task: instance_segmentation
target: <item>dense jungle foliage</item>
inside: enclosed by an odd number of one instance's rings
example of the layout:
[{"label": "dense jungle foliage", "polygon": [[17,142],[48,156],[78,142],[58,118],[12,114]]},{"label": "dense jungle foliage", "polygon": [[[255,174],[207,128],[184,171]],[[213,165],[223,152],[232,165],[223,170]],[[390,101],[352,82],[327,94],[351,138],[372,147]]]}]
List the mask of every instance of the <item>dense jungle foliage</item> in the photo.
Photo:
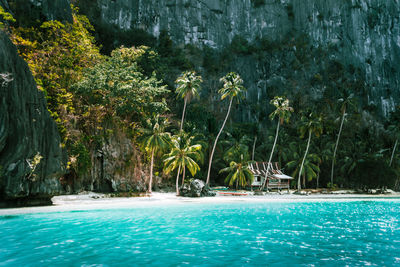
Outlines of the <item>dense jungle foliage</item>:
[{"label": "dense jungle foliage", "polygon": [[[273,149],[272,161],[277,161],[286,173],[295,177],[292,186],[305,188],[326,187],[375,188],[384,186],[399,187],[400,158],[397,148],[400,129],[400,108],[385,118],[376,113],[376,108],[364,104],[365,83],[361,69],[330,58],[336,47],[316,47],[303,35],[295,34],[279,41],[265,39],[255,40],[251,43],[238,35],[222,52],[208,47],[199,48],[192,45],[176,46],[164,30],[157,39],[140,30],[134,30],[122,36],[114,35],[112,29],[94,29],[88,19],[80,14],[78,8],[73,8],[73,23],[50,21],[23,28],[7,13],[0,9],[3,20],[1,28],[8,33],[32,71],[39,89],[45,93],[49,111],[57,124],[69,157],[68,166],[70,180],[89,175],[96,154],[116,131],[121,132],[131,140],[132,146],[141,151],[140,155],[151,175],[167,178],[177,175],[177,186],[180,174],[206,180],[207,168],[211,166],[211,185],[226,183],[231,186],[247,187],[252,179],[246,168],[250,161],[269,161]],[[246,82],[239,88],[227,73],[234,71],[243,77],[238,61],[248,57],[269,69],[266,75],[284,77],[283,81],[265,89],[266,98],[253,103],[246,98],[241,100],[229,91],[225,100],[223,87],[245,92]],[[215,140],[219,134],[224,117],[228,121],[216,145],[212,166],[209,160]],[[291,109],[290,119],[282,112],[283,104],[273,97],[280,96]],[[264,1],[253,1],[255,7]]]}]

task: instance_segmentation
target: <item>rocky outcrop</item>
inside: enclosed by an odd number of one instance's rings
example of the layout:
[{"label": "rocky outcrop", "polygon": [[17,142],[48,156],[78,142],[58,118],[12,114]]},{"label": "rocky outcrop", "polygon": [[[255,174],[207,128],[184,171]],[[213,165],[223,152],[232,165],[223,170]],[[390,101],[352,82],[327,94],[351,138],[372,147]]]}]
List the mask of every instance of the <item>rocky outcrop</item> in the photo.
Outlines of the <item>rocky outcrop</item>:
[{"label": "rocky outcrop", "polygon": [[[157,37],[162,30],[167,30],[175,44],[195,44],[201,47],[207,46],[221,50],[238,35],[249,41],[265,38],[271,40],[280,40],[285,37],[304,33],[316,47],[320,47],[337,50],[332,53],[332,57],[361,69],[366,90],[364,94],[368,105],[375,105],[386,116],[400,100],[400,93],[398,89],[400,80],[400,5],[399,1],[379,0],[281,0],[136,0],[122,0],[116,1],[96,0],[96,4],[88,0],[79,0],[78,3],[95,25],[113,25],[121,30],[121,34],[131,29],[141,29]],[[269,75],[279,75],[279,73],[264,73],[265,66],[249,58],[251,73],[263,73]],[[265,81],[270,78],[261,76],[249,81],[248,86],[253,90],[250,94],[259,95],[259,81]],[[250,99],[251,103],[257,99]]]},{"label": "rocky outcrop", "polygon": [[96,150],[90,151],[90,157],[91,165],[87,173],[83,173],[78,175],[71,173],[62,178],[61,182],[64,193],[78,193],[85,190],[90,191],[109,193],[114,192],[141,192],[147,190],[147,183],[148,173],[144,173],[141,161],[142,156],[131,139],[126,136],[126,134],[121,131],[115,126],[112,134],[102,138],[102,144]]},{"label": "rocky outcrop", "polygon": [[215,196],[216,194],[215,192],[211,190],[208,186],[206,186],[204,181],[197,179],[193,179],[189,181],[189,183],[184,184],[180,189],[180,193],[182,196],[189,197],[198,197],[211,196]]},{"label": "rocky outcrop", "polygon": [[49,201],[50,197],[59,193],[61,189],[59,179],[63,175],[66,157],[63,152],[60,143],[60,138],[56,125],[47,110],[43,93],[38,90],[32,75],[26,63],[18,54],[16,49],[7,36],[0,29],[0,149],[0,201],[12,201],[27,204],[24,200],[29,199],[37,205]]}]

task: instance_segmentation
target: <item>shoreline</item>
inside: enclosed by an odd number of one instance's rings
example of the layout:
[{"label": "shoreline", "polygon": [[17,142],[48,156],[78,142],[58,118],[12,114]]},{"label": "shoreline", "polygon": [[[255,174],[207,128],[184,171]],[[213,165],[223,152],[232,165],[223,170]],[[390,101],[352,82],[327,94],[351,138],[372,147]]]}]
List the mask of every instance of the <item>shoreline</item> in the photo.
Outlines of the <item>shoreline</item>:
[{"label": "shoreline", "polygon": [[153,206],[160,206],[200,204],[214,204],[246,202],[249,203],[271,203],[310,202],[321,202],[366,201],[400,201],[400,192],[389,194],[376,195],[368,194],[313,194],[309,195],[279,194],[270,194],[259,196],[222,196],[195,198],[181,197],[175,196],[175,193],[162,193],[154,192],[151,196],[135,197],[108,197],[103,194],[92,193],[81,195],[64,195],[52,197],[53,205],[49,206],[10,208],[0,209],[0,216],[4,216],[43,213],[78,211],[88,211],[93,210],[139,208]]}]

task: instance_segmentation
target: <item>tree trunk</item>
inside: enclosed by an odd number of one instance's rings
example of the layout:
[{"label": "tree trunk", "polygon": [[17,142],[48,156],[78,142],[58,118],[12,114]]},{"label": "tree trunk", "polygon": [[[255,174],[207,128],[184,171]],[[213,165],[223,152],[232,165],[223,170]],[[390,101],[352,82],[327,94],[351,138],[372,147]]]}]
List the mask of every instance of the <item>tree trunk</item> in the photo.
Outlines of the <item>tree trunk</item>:
[{"label": "tree trunk", "polygon": [[276,143],[278,138],[280,125],[280,119],[278,119],[277,130],[276,129],[276,134],[273,146],[268,163],[267,164],[267,170],[264,180],[261,190],[264,190],[265,185],[269,171],[270,166],[270,162],[272,165],[272,159]]},{"label": "tree trunk", "polygon": [[392,164],[395,153],[396,148],[398,143],[398,139],[396,139],[394,147],[392,153],[390,162],[389,166],[393,165]]},{"label": "tree trunk", "polygon": [[302,175],[303,179],[303,189],[307,188],[306,187],[306,184],[305,173]]},{"label": "tree trunk", "polygon": [[333,185],[334,167],[336,155],[339,142],[340,137],[343,127],[345,116],[345,111],[344,109],[342,116],[341,124],[340,127],[338,135],[335,146],[332,162],[331,173],[331,186],[333,186]]},{"label": "tree trunk", "polygon": [[181,183],[182,187],[184,185],[185,175],[185,169],[186,169],[184,165],[183,167],[183,172],[182,185]]},{"label": "tree trunk", "polygon": [[152,149],[151,156],[150,174],[150,176],[148,190],[149,193],[152,193],[152,185],[153,175],[153,171],[154,155],[154,149]]},{"label": "tree trunk", "polygon": [[307,155],[310,143],[311,138],[311,134],[312,132],[313,131],[309,130],[309,135],[306,149],[301,165],[298,178],[298,190],[300,193],[301,189],[301,176],[303,168],[304,163]]},{"label": "tree trunk", "polygon": [[179,177],[181,166],[179,165],[178,171],[176,179],[176,195],[178,196],[180,195],[179,190]]},{"label": "tree trunk", "polygon": [[[316,189],[320,188],[319,187],[319,184],[320,172],[318,172],[317,177],[316,185]],[[318,163],[318,169],[320,167],[320,163]]]},{"label": "tree trunk", "polygon": [[252,155],[252,161],[254,161],[255,149],[256,144],[257,140],[257,135],[255,135],[254,142],[253,141]]},{"label": "tree trunk", "polygon": [[209,183],[210,178],[210,174],[212,162],[213,156],[215,151],[216,145],[226,123],[227,119],[228,119],[232,104],[233,100],[231,97],[228,109],[227,114],[220,130],[215,140],[210,157],[209,162],[209,166],[207,174],[206,185],[210,184]]},{"label": "tree trunk", "polygon": [[181,132],[183,128],[183,126],[184,118],[186,109],[187,101],[187,96],[185,96],[184,99],[184,106],[182,114],[180,129]]}]

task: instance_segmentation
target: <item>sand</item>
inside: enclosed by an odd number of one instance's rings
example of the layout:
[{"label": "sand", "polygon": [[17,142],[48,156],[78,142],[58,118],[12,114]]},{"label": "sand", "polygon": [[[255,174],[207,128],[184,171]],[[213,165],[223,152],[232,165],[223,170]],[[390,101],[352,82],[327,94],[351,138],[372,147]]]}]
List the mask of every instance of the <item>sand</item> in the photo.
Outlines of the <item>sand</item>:
[{"label": "sand", "polygon": [[199,203],[207,203],[211,204],[243,202],[257,203],[266,202],[314,202],[329,201],[333,202],[342,201],[400,201],[400,192],[382,195],[362,194],[313,194],[309,195],[281,194],[272,193],[261,196],[223,196],[196,198],[177,197],[174,193],[161,193],[155,192],[150,196],[145,197],[117,198],[110,198],[103,194],[89,193],[85,194],[57,196],[52,198],[53,206],[32,207],[18,208],[0,209],[0,215],[12,215],[36,213],[59,212],[67,211],[86,210],[108,209],[129,208],[148,206],[181,205],[187,205]]}]

